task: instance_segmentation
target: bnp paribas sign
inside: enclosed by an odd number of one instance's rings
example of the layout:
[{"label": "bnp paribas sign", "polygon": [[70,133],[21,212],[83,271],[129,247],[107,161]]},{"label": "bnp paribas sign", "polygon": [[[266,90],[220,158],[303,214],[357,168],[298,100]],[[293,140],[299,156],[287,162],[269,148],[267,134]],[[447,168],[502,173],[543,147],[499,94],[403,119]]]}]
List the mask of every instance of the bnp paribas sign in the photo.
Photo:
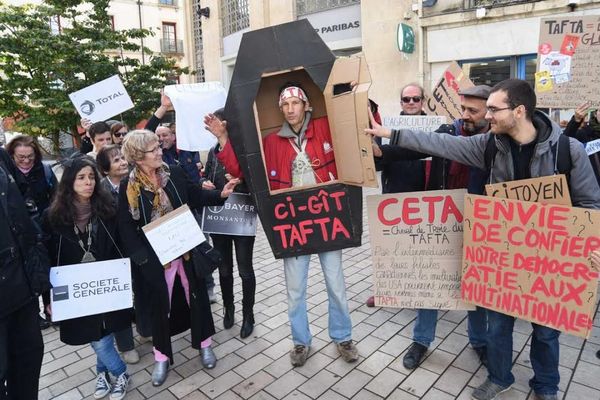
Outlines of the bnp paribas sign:
[{"label": "bnp paribas sign", "polygon": [[300,18],[304,18],[308,20],[325,43],[328,43],[352,39],[361,39],[361,17],[360,4],[350,6],[332,9],[302,16]]}]

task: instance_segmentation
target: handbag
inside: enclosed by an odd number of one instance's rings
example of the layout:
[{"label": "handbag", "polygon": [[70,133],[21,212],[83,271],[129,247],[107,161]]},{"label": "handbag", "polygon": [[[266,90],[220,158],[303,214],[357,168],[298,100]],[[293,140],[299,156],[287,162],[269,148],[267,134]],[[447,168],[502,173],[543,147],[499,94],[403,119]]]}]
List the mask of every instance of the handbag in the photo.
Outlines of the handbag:
[{"label": "handbag", "polygon": [[202,279],[211,274],[222,264],[223,258],[220,252],[211,246],[208,241],[204,241],[193,249],[191,250],[194,269],[197,278]]}]

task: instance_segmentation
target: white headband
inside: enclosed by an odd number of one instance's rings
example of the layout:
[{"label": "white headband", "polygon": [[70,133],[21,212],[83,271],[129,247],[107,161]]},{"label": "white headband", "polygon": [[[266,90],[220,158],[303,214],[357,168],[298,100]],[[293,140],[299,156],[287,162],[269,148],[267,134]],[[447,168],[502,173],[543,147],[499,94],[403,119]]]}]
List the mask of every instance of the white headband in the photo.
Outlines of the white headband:
[{"label": "white headband", "polygon": [[309,101],[305,93],[301,88],[295,86],[291,86],[286,88],[281,92],[279,99],[279,107],[281,107],[284,101],[289,98],[293,97],[297,97],[305,102]]}]

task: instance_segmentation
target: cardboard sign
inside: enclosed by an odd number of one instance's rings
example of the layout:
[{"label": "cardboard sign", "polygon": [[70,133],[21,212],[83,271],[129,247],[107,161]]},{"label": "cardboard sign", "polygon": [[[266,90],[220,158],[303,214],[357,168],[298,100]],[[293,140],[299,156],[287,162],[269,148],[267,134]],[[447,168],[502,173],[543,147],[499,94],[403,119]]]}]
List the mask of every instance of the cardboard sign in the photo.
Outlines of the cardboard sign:
[{"label": "cardboard sign", "polygon": [[187,205],[184,205],[154,221],[153,221],[142,228],[145,235],[161,263],[164,265],[176,259],[206,240],[194,216]]},{"label": "cardboard sign", "polygon": [[452,62],[446,70],[431,92],[427,97],[424,106],[424,110],[427,114],[434,115],[445,116],[453,120],[461,118],[462,114],[460,95],[457,92],[475,86],[472,82],[456,62]]},{"label": "cardboard sign", "polygon": [[600,151],[600,138],[596,140],[592,141],[585,144],[585,149],[588,156],[592,155]]},{"label": "cardboard sign", "polygon": [[223,86],[220,82],[206,82],[202,83],[173,85],[165,86],[164,91],[171,101],[176,112],[177,140],[177,148],[182,150],[191,151],[204,151],[208,150],[215,145],[216,139],[211,133],[206,130],[201,116],[211,113],[224,106],[226,99],[226,92]]},{"label": "cardboard sign", "polygon": [[134,106],[118,75],[113,76],[70,94],[69,97],[81,117],[89,119],[92,123],[106,120],[110,118],[134,107]]},{"label": "cardboard sign", "polygon": [[52,320],[59,321],[129,308],[133,306],[130,262],[129,258],[120,259],[55,267],[50,269],[50,281],[52,285],[51,294]]},{"label": "cardboard sign", "polygon": [[202,220],[202,224],[201,228],[204,233],[212,233],[229,235],[250,236],[256,236],[256,231],[257,211],[250,195],[241,193],[232,193],[228,198],[223,206],[212,206],[203,208]]},{"label": "cardboard sign", "polygon": [[594,316],[599,273],[590,263],[590,253],[600,249],[600,211],[569,207],[563,205],[545,204],[471,195],[465,197],[464,228],[464,246],[461,290],[463,300],[493,310],[581,337],[589,337]]},{"label": "cardboard sign", "polygon": [[460,280],[463,238],[462,213],[465,190],[450,190],[367,196],[368,213],[373,265],[375,296],[375,305],[400,308],[453,309],[475,309],[461,300],[460,293]]},{"label": "cardboard sign", "polygon": [[585,101],[593,103],[600,103],[600,82],[597,78],[597,71],[600,71],[600,15],[578,16],[543,18],[540,23],[539,51],[537,61],[536,87],[537,101],[537,107],[562,108],[576,108]]},{"label": "cardboard sign", "polygon": [[486,194],[489,196],[517,200],[565,205],[572,206],[568,184],[564,174],[556,175],[520,180],[485,185]]}]

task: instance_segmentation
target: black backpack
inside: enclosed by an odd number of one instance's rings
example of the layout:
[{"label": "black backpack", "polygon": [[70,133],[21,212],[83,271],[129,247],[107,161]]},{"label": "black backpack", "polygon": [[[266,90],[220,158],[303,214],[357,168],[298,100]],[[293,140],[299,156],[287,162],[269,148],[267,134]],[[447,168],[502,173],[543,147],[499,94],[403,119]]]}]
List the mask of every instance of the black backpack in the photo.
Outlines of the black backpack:
[{"label": "black backpack", "polygon": [[[554,173],[555,174],[565,174],[567,181],[569,185],[570,177],[570,172],[572,168],[572,163],[570,149],[570,139],[565,135],[561,134],[558,141],[551,146],[551,151],[553,155],[556,167]],[[490,134],[484,153],[485,169],[488,173],[488,181],[489,179],[489,174],[491,170],[492,163],[498,150],[496,146],[494,134]],[[558,160],[556,159],[557,155],[557,146],[558,148]]]}]

